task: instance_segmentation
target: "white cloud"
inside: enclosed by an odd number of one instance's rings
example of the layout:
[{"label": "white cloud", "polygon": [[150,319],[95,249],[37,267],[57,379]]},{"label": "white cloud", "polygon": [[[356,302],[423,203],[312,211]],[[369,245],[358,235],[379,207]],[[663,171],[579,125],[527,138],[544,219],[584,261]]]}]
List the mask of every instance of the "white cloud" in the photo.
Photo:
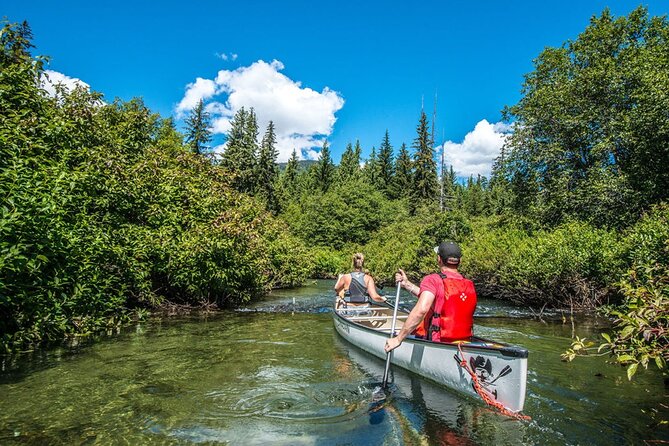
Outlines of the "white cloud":
[{"label": "white cloud", "polygon": [[225,61],[235,61],[238,57],[239,56],[235,53],[215,53],[216,57],[217,57]]},{"label": "white cloud", "polygon": [[59,72],[51,70],[45,70],[44,75],[41,80],[42,86],[49,96],[56,97],[56,85],[60,84],[68,91],[72,91],[78,86],[82,87],[88,91],[91,87],[86,83],[77,78],[73,78]]},{"label": "white cloud", "polygon": [[489,177],[494,160],[498,156],[507,136],[512,130],[512,126],[504,123],[491,124],[485,119],[477,123],[474,129],[465,136],[464,140],[460,143],[448,141],[443,144],[445,155],[446,165],[452,165],[457,176],[464,177],[475,176],[479,174]]},{"label": "white cloud", "polygon": [[210,80],[198,78],[195,83],[188,85],[186,93],[176,109],[178,115],[194,108],[199,99],[214,99],[207,106],[207,110],[212,116],[212,133],[217,134],[226,134],[230,129],[230,121],[236,112],[242,107],[255,109],[261,138],[270,120],[274,122],[277,138],[277,149],[279,153],[279,161],[286,161],[291,155],[294,148],[302,158],[312,159],[318,155],[323,140],[331,134],[336,120],[335,113],[343,107],[344,101],[340,94],[326,87],[320,92],[304,86],[280,72],[285,66],[276,59],[270,63],[259,60],[249,66],[241,67],[234,70],[220,70],[214,80]]},{"label": "white cloud", "polygon": [[183,116],[184,113],[195,108],[200,100],[205,100],[210,98],[216,94],[216,84],[211,80],[201,78],[197,78],[195,82],[187,85],[185,95],[176,107],[177,116]]}]

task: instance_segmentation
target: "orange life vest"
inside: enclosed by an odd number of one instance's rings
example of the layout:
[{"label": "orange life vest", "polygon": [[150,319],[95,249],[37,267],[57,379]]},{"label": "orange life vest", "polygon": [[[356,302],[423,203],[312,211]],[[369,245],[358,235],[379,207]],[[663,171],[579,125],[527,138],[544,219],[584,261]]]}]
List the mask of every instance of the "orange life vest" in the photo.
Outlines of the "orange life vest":
[{"label": "orange life vest", "polygon": [[420,326],[415,330],[415,334],[435,342],[465,339],[472,336],[473,316],[476,306],[477,298],[473,282],[462,277],[455,277],[440,273],[444,287],[443,295],[436,296],[433,305]]}]

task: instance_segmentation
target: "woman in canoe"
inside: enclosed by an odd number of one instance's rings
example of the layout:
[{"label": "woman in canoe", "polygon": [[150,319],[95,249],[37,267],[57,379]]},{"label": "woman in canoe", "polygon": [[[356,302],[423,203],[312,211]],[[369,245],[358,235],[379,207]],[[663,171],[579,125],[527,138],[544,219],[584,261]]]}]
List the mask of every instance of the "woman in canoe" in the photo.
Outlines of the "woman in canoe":
[{"label": "woman in canoe", "polygon": [[363,270],[364,264],[364,255],[361,253],[354,253],[352,260],[352,264],[353,272],[340,275],[334,287],[335,291],[339,297],[346,302],[357,303],[362,303],[369,302],[369,298],[378,302],[384,302],[388,299],[378,294],[376,290],[374,279]]}]

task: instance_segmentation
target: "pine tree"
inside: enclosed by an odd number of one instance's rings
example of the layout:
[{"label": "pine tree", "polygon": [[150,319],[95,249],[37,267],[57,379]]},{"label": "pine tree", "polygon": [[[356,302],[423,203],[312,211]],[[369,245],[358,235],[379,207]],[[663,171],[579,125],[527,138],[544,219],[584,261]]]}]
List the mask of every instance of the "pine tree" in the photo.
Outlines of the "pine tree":
[{"label": "pine tree", "polygon": [[280,180],[282,199],[284,204],[295,199],[298,192],[298,174],[299,164],[295,148],[287,163],[284,171],[280,176]]},{"label": "pine tree", "polygon": [[276,162],[278,153],[275,147],[276,142],[276,138],[273,121],[270,121],[261,143],[259,157],[257,166],[256,181],[257,193],[264,198],[267,205],[267,209],[275,213],[278,212],[278,200],[276,194],[276,184],[278,173],[278,168]]},{"label": "pine tree", "polygon": [[368,159],[363,169],[363,175],[366,182],[371,185],[378,189],[380,188],[380,178],[379,163],[375,147],[372,147],[372,150]]},{"label": "pine tree", "polygon": [[379,177],[378,182],[380,189],[388,198],[392,196],[393,180],[395,173],[395,169],[393,157],[393,149],[390,143],[388,130],[387,129],[379,150],[378,161],[378,167]]},{"label": "pine tree", "polygon": [[315,186],[319,188],[322,192],[326,192],[330,187],[334,181],[335,167],[331,158],[329,146],[326,140],[320,152],[320,158],[314,169],[314,178]]},{"label": "pine tree", "polygon": [[426,114],[423,110],[417,129],[417,137],[414,141],[413,146],[416,150],[414,158],[414,187],[415,197],[419,200],[433,200],[437,197],[438,187],[438,180],[436,163],[434,159],[434,152],[432,140],[430,139],[429,128]]},{"label": "pine tree", "polygon": [[193,152],[197,154],[202,154],[207,147],[206,144],[211,141],[210,118],[209,113],[205,111],[204,107],[203,100],[200,100],[195,108],[190,113],[186,120],[186,141],[190,146]]},{"label": "pine tree", "polygon": [[243,107],[235,114],[231,122],[231,128],[225,150],[221,158],[221,166],[229,172],[233,177],[233,184],[236,189],[241,192],[252,193],[255,188],[255,179],[254,179],[257,151],[258,153],[257,137],[258,133],[255,113],[252,108],[248,113]]},{"label": "pine tree", "polygon": [[454,209],[456,188],[457,186],[457,179],[452,165],[450,165],[449,170],[445,172],[442,176],[443,187],[444,195],[444,210],[450,210]]},{"label": "pine tree", "polygon": [[229,147],[226,151],[227,155],[224,154],[223,159],[228,158],[232,155],[234,151],[242,145],[247,117],[248,114],[243,106],[235,114],[231,122],[231,129],[228,134],[227,143]]},{"label": "pine tree", "polygon": [[352,145],[349,143],[342,155],[339,166],[337,175],[338,181],[344,183],[357,178],[360,176],[360,161],[359,154],[354,151]]},{"label": "pine tree", "polygon": [[360,142],[361,141],[357,140],[356,141],[353,153],[354,153],[354,160],[355,158],[358,162],[359,167],[360,166],[360,162],[362,158],[362,151],[361,147]]},{"label": "pine tree", "polygon": [[393,184],[393,193],[395,198],[408,198],[411,194],[413,182],[413,164],[405,143],[403,143],[401,147],[397,158],[395,174]]}]

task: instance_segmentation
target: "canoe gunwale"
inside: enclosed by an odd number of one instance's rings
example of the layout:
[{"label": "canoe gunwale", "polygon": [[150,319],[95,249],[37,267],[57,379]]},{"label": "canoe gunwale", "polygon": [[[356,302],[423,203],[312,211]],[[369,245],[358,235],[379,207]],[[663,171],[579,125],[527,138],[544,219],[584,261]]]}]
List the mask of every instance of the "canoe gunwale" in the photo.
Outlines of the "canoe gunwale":
[{"label": "canoe gunwale", "polygon": [[[497,352],[506,357],[521,358],[528,358],[528,350],[524,348],[495,341],[491,341],[477,336],[471,336],[472,343],[450,342],[438,342],[412,337],[405,338],[404,342],[419,344],[427,344],[432,347],[452,349],[457,349],[461,347],[463,351],[474,350],[489,352]],[[380,331],[363,325],[340,314],[337,310],[333,310],[334,315],[347,325],[352,325],[359,329],[378,335],[386,335],[387,332]],[[382,307],[392,308],[392,306],[386,303],[376,303],[375,306]],[[489,344],[496,344],[502,347],[498,347],[491,345],[477,345],[478,342]],[[373,307],[368,308],[373,310]]]}]

